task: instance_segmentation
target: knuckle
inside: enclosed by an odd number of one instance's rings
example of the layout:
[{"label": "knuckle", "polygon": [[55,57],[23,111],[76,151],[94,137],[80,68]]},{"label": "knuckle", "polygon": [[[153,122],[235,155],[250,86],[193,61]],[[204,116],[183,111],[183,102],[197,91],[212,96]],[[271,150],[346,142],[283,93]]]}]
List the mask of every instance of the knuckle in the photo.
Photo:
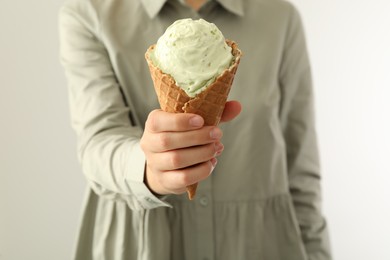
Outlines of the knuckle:
[{"label": "knuckle", "polygon": [[168,149],[170,144],[170,140],[168,136],[165,134],[159,134],[157,138],[158,140],[157,139],[158,144],[162,150],[166,150]]},{"label": "knuckle", "polygon": [[146,123],[146,126],[149,130],[153,132],[158,130],[157,115],[157,114],[159,110],[154,110],[149,113]]},{"label": "knuckle", "polygon": [[146,152],[150,149],[147,148],[149,148],[149,144],[147,140],[149,138],[145,135],[147,134],[145,132],[144,134],[140,140],[140,146],[143,151]]},{"label": "knuckle", "polygon": [[190,114],[184,113],[175,113],[172,122],[171,122],[174,128],[176,129],[180,129],[182,130],[187,129],[191,129],[191,127],[189,127],[189,120],[191,116]]},{"label": "knuckle", "polygon": [[169,158],[170,164],[172,168],[172,169],[176,169],[180,168],[181,164],[181,157],[179,153],[177,152],[171,152]]},{"label": "knuckle", "polygon": [[174,114],[172,118],[171,125],[173,129],[180,129],[182,119],[182,115],[179,113],[175,114]]},{"label": "knuckle", "polygon": [[145,151],[145,149],[146,147],[144,138],[141,138],[140,141],[140,146],[143,151]]}]

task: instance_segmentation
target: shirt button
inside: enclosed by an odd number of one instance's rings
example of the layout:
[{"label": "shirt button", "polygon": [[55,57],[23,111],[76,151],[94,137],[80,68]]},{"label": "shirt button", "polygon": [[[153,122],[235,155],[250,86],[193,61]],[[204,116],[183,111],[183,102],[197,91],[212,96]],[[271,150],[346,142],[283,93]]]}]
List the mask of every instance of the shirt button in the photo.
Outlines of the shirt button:
[{"label": "shirt button", "polygon": [[199,201],[200,205],[204,206],[204,207],[208,206],[209,202],[209,200],[206,196],[202,196]]},{"label": "shirt button", "polygon": [[147,202],[154,204],[157,203],[155,201],[148,197],[146,199]]}]

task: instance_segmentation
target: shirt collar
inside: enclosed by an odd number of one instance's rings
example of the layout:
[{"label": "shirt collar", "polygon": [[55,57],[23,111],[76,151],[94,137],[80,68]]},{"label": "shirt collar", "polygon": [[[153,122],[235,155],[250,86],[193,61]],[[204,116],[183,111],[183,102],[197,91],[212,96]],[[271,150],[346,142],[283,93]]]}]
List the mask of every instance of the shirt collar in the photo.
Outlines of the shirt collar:
[{"label": "shirt collar", "polygon": [[[154,18],[161,10],[164,5],[168,0],[141,0],[141,4],[142,3],[150,18]],[[244,15],[243,5],[243,1],[239,0],[214,0],[219,3],[220,3],[222,7],[223,7],[230,12],[240,16]]]},{"label": "shirt collar", "polygon": [[154,18],[160,11],[166,2],[168,0],[141,0],[141,4],[142,3],[150,18]]},{"label": "shirt collar", "polygon": [[243,16],[244,14],[243,1],[239,0],[215,0],[218,2],[227,10],[239,16]]}]

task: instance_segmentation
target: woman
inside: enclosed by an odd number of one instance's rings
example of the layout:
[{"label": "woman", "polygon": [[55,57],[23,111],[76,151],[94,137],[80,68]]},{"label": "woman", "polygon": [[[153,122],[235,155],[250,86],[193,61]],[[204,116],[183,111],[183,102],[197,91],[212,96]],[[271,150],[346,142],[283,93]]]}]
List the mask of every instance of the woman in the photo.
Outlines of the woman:
[{"label": "woman", "polygon": [[[321,212],[320,179],[313,114],[313,99],[309,64],[302,27],[298,13],[292,5],[281,0],[247,1],[220,1],[137,0],[129,1],[68,0],[60,11],[61,60],[68,77],[72,123],[78,137],[78,152],[83,171],[89,184],[74,259],[161,259],[165,260],[186,259],[265,259],[269,260],[288,259],[331,259],[327,234],[327,226]],[[204,127],[202,118],[192,114],[171,114],[160,111],[144,57],[145,51],[176,19],[187,18],[202,18],[217,25],[227,38],[235,40],[244,54],[229,97],[237,101],[227,103],[223,118],[226,123],[218,127]],[[196,182],[200,182],[195,200],[189,201],[185,194],[185,187]]]}]

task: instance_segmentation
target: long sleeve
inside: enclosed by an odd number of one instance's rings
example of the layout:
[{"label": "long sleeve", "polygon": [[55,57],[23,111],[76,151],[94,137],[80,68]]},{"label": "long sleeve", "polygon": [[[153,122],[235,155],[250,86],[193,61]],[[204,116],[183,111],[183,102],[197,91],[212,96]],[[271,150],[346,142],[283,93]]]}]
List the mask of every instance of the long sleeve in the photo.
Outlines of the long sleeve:
[{"label": "long sleeve", "polygon": [[282,63],[280,70],[280,82],[282,97],[280,109],[280,118],[284,133],[287,154],[289,187],[300,228],[302,237],[309,260],[330,260],[331,256],[328,235],[327,225],[321,211],[321,179],[317,146],[314,117],[313,93],[310,66],[306,48],[305,38],[300,17],[296,9],[292,7],[290,14],[291,14],[285,41],[285,46]]},{"label": "long sleeve", "polygon": [[125,201],[131,209],[147,209],[169,205],[155,197],[144,184],[144,170],[145,158],[138,141],[142,135],[142,127],[130,117],[130,110],[127,105],[111,65],[110,59],[99,35],[99,23],[98,14],[92,5],[88,6],[84,0],[82,5],[74,1],[72,5],[64,5],[60,12],[59,24],[60,34],[60,57],[67,76],[69,88],[69,100],[72,126],[77,135],[78,143],[78,157],[81,163],[83,171],[90,186],[97,194],[110,199]]}]

